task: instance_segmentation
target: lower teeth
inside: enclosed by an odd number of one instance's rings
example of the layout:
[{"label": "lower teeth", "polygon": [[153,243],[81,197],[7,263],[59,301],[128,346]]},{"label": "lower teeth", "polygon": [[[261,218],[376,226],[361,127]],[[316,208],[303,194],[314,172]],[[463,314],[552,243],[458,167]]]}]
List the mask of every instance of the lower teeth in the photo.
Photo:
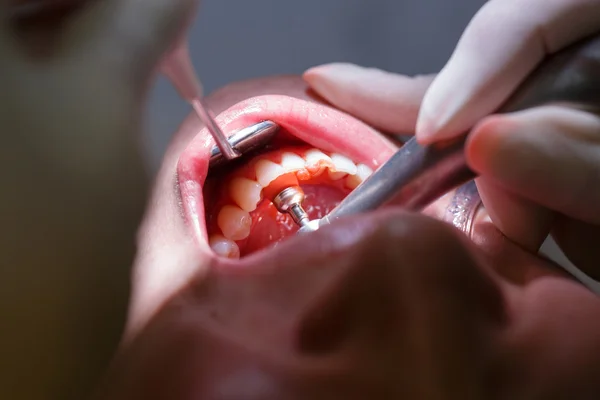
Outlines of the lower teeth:
[{"label": "lower teeth", "polygon": [[[269,155],[260,156],[258,160],[252,163],[255,176],[236,176],[227,183],[227,192],[234,204],[226,204],[219,211],[217,217],[217,226],[221,232],[211,235],[209,243],[214,252],[222,257],[235,258],[240,257],[240,249],[236,241],[247,239],[252,229],[252,218],[249,213],[255,211],[262,200],[264,188],[268,187],[272,181],[287,173],[294,172],[301,182],[309,182],[313,179],[325,184],[327,178],[335,187],[354,189],[373,172],[370,168],[363,164],[357,164],[345,156],[335,153],[327,155],[319,149],[309,148],[299,152],[297,148],[292,151],[277,152],[281,158],[279,163],[274,162]],[[328,173],[323,177],[319,177],[326,169]]]},{"label": "lower teeth", "polygon": [[235,242],[224,237],[220,235],[212,235],[209,240],[209,244],[213,251],[218,255],[222,257],[236,259],[240,258],[240,250],[238,246]]},{"label": "lower teeth", "polygon": [[252,223],[252,219],[249,214],[249,213],[236,206],[226,205],[220,211],[217,218],[217,223],[223,234],[227,239],[234,240],[241,240],[247,238],[250,232]]}]

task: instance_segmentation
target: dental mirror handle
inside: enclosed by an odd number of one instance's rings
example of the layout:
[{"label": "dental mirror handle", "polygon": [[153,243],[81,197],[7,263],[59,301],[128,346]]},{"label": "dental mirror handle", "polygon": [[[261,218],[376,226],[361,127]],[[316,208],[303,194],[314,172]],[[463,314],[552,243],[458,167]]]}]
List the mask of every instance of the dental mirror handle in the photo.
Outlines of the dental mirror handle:
[{"label": "dental mirror handle", "polygon": [[191,62],[187,41],[184,40],[168,55],[161,66],[161,71],[170,81],[181,97],[191,104],[195,99],[200,98],[203,94],[203,89],[202,85],[197,77],[195,70]]},{"label": "dental mirror handle", "polygon": [[[419,210],[450,190],[475,177],[475,173],[468,168],[464,153],[466,135],[453,141],[429,146],[422,146],[413,138],[406,143],[385,163],[351,193],[330,214],[319,220],[318,227],[345,216],[357,214],[376,209],[391,201],[412,210]],[[573,45],[550,56],[534,70],[498,112],[503,113],[516,111],[551,103],[568,103],[600,113],[600,34]],[[305,232],[313,230],[318,226],[314,223],[300,230]]]},{"label": "dental mirror handle", "polygon": [[231,145],[222,131],[210,113],[202,98],[203,92],[203,88],[192,64],[187,41],[183,40],[166,58],[161,66],[161,71],[171,82],[181,97],[191,105],[212,136],[223,157],[228,160],[234,159],[240,156],[240,153]]}]

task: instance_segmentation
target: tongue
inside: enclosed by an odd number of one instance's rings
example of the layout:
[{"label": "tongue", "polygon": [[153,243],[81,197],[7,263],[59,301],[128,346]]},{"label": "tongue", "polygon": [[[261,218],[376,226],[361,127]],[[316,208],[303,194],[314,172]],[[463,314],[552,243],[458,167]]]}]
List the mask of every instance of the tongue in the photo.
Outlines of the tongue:
[{"label": "tongue", "polygon": [[[270,246],[275,245],[287,237],[296,233],[299,228],[293,221],[290,216],[279,213],[271,202],[264,200],[253,214],[253,226],[249,237],[241,250],[242,256]],[[336,187],[325,185],[300,185],[305,193],[305,199],[302,205],[311,220],[323,217],[339,204],[346,194],[342,189]]]}]

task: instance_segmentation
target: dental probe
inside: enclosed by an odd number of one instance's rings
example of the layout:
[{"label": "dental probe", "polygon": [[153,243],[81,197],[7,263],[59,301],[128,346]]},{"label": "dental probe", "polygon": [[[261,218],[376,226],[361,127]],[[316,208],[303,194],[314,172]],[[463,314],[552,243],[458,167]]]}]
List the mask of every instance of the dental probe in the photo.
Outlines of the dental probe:
[{"label": "dental probe", "polygon": [[162,65],[162,71],[169,79],[182,98],[189,102],[214,139],[218,148],[225,159],[230,160],[237,158],[241,155],[227,139],[227,138],[217,124],[203,100],[202,95],[203,89],[191,62],[187,42],[183,41],[177,48],[170,53]]},{"label": "dental probe", "polygon": [[[299,233],[304,233],[314,231],[325,225],[345,216],[357,214],[376,209],[393,200],[397,204],[414,211],[421,209],[450,190],[475,177],[475,173],[468,168],[464,154],[465,136],[449,142],[428,146],[420,146],[413,137],[386,162],[352,192],[330,213],[321,219],[302,223]],[[551,103],[568,103],[600,114],[600,36],[595,36],[571,46],[547,58],[538,68],[534,70],[514,94],[498,111],[502,113],[520,110]]]}]

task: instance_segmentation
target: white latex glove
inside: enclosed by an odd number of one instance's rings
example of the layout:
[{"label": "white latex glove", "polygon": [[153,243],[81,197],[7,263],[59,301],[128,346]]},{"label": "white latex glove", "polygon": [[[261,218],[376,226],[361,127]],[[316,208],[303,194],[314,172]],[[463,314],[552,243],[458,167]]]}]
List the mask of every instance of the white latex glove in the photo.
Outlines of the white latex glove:
[{"label": "white latex glove", "polygon": [[118,343],[123,326],[128,299],[129,269],[135,249],[135,231],[143,210],[147,187],[147,178],[142,161],[139,130],[144,100],[155,68],[161,57],[193,16],[195,0],[104,0],[92,2],[70,18],[51,42],[49,32],[17,31],[6,17],[8,12],[5,1],[0,4],[0,131],[3,135],[0,150],[0,181],[3,185],[0,201],[0,318],[2,325],[0,342],[0,398],[7,399],[80,399],[89,391],[106,367]]},{"label": "white latex glove", "polygon": [[484,6],[469,25],[448,64],[437,77],[408,77],[346,64],[332,64],[313,68],[305,73],[305,78],[314,90],[334,105],[387,132],[415,132],[421,142],[427,143],[464,133],[476,123],[466,146],[468,164],[481,175],[478,184],[483,201],[494,223],[506,236],[532,251],[536,251],[550,231],[573,263],[595,277],[600,275],[600,118],[594,114],[558,105],[541,107],[511,114],[486,116],[501,105],[524,78],[549,53],[554,52],[583,37],[600,30],[600,0],[492,0]]},{"label": "white latex glove", "polygon": [[423,101],[416,127],[416,138],[424,144],[458,135],[474,127],[467,145],[467,156],[470,166],[483,176],[478,182],[482,197],[493,220],[505,235],[530,249],[536,249],[552,226],[555,237],[575,264],[589,263],[589,258],[578,254],[583,248],[596,255],[591,262],[597,264],[600,216],[600,124],[597,116],[582,111],[555,106],[543,107],[501,116],[487,116],[501,105],[524,79],[545,57],[583,38],[600,31],[600,0],[491,0],[475,15],[462,36],[453,55],[429,88]]}]

